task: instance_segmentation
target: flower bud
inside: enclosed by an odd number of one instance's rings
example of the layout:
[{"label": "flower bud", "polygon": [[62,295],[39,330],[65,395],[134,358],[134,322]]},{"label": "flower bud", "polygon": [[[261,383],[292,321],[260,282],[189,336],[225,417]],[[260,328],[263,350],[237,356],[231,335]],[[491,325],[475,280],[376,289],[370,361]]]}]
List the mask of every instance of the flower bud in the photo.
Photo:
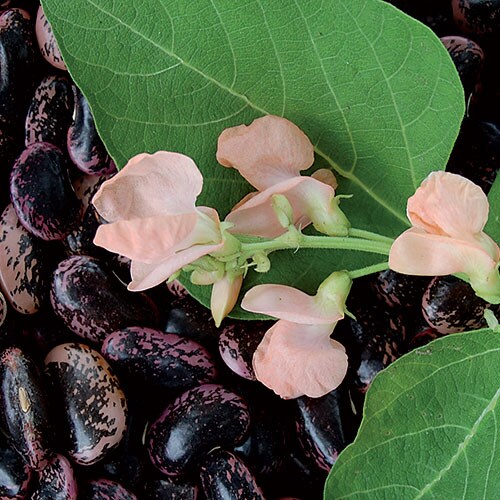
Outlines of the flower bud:
[{"label": "flower bud", "polygon": [[332,236],[347,236],[350,227],[350,223],[345,215],[339,207],[340,196],[335,196],[331,201],[331,205],[330,207],[322,205],[312,207],[311,212],[308,214],[312,222],[315,229],[320,232]]}]

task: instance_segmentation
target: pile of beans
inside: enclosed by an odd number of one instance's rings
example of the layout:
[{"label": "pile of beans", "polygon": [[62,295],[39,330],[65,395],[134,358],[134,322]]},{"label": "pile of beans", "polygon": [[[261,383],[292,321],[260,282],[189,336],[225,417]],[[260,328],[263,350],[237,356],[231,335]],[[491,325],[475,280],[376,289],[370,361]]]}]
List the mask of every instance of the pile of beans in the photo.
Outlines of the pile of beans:
[{"label": "pile of beans", "polygon": [[[467,284],[453,277],[414,278],[388,271],[356,281],[346,306],[357,318],[341,321],[333,334],[348,350],[350,365],[347,378],[338,389],[321,398],[283,401],[255,380],[251,356],[271,323],[225,320],[217,331],[208,311],[191,299],[179,284],[162,285],[145,293],[127,292],[128,262],[91,244],[99,219],[89,202],[99,185],[117,170],[96,133],[90,107],[66,71],[49,26],[37,1],[0,1],[0,499],[236,499],[321,499],[324,480],[340,451],[353,440],[359,424],[364,395],[375,374],[404,353],[442,335],[483,326],[483,310],[490,305],[477,298]],[[439,35],[455,61],[464,85],[468,112],[447,169],[467,176],[488,190],[500,165],[500,88],[496,71],[500,13],[500,1],[392,1],[396,5],[430,26]]]}]

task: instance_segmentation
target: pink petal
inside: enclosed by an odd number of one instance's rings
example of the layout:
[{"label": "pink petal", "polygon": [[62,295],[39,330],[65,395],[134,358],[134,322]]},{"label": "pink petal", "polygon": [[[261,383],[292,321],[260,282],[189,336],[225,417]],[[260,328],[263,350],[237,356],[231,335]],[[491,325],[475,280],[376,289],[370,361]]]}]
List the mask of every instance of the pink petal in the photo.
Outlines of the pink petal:
[{"label": "pink petal", "polygon": [[335,190],[338,186],[337,180],[333,172],[329,169],[319,169],[312,174],[311,177],[321,182],[330,186]]},{"label": "pink petal", "polygon": [[[492,248],[498,258],[498,247],[490,238],[485,235],[475,244],[468,241],[427,233],[421,229],[411,228],[403,233],[396,239],[391,248],[389,258],[389,267],[394,271],[406,274],[421,276],[437,276],[457,273],[476,274],[482,270],[487,273],[494,269],[497,263],[482,245],[494,243]],[[484,240],[485,236],[489,241]]]},{"label": "pink petal", "polygon": [[300,222],[302,229],[311,223],[311,219],[319,215],[328,217],[329,212],[331,212],[332,203],[335,193],[332,187],[311,177],[303,176],[297,176],[277,184],[255,195],[229,213],[225,219],[235,225],[230,231],[235,234],[244,234],[269,238],[274,238],[282,234],[286,230],[280,225],[271,203],[273,194],[283,194],[291,204],[293,211],[293,222],[297,227]]},{"label": "pink petal", "polygon": [[270,285],[258,285],[249,290],[245,295],[240,306],[246,310],[252,312],[265,314],[280,319],[299,324],[331,324],[343,318],[344,311],[330,309],[326,311],[316,298],[290,286],[268,284]]},{"label": "pink petal", "polygon": [[178,215],[164,215],[139,219],[125,220],[99,226],[93,243],[110,251],[127,257],[133,260],[137,260],[147,263],[153,263],[161,261],[176,251],[181,243],[192,233],[198,219],[197,212]]},{"label": "pink petal", "polygon": [[311,397],[321,397],[339,386],[346,374],[348,365],[348,360],[343,346],[329,337],[336,323],[323,325],[301,325],[280,320],[266,333],[263,340],[259,345],[253,357],[253,366],[257,379],[277,394],[284,398],[295,398],[304,395]]},{"label": "pink petal", "polygon": [[224,130],[219,137],[217,153],[217,159],[223,166],[236,168],[247,181],[259,190],[263,190],[288,178],[297,176],[301,170],[309,168],[314,163],[314,150],[313,146],[305,134],[294,124],[288,120],[277,116],[269,115],[254,120],[250,126],[241,125]]},{"label": "pink petal", "polygon": [[422,183],[413,196],[409,198],[407,208],[408,217],[414,226],[433,234],[446,235],[467,240],[467,235],[473,235],[481,232],[488,218],[489,207],[488,200],[481,188],[469,180],[459,175],[446,172],[438,171],[430,174]]},{"label": "pink petal", "polygon": [[92,201],[99,214],[108,222],[191,212],[194,210],[195,202],[202,189],[203,179],[196,165],[191,158],[181,154],[162,151],[151,154],[140,154],[130,160],[124,168],[108,181],[104,182]]},{"label": "pink petal", "polygon": [[229,314],[236,304],[243,281],[243,276],[241,275],[234,278],[230,278],[226,275],[221,279],[213,284],[211,296],[211,303],[210,307],[216,326],[219,327],[223,319]]},{"label": "pink petal", "polygon": [[223,246],[223,242],[210,245],[198,245],[188,248],[177,253],[162,262],[155,264],[149,264],[137,261],[132,261],[131,270],[132,281],[128,286],[128,290],[133,291],[142,291],[156,286],[167,280],[170,276],[184,267],[201,257],[217,250]]}]

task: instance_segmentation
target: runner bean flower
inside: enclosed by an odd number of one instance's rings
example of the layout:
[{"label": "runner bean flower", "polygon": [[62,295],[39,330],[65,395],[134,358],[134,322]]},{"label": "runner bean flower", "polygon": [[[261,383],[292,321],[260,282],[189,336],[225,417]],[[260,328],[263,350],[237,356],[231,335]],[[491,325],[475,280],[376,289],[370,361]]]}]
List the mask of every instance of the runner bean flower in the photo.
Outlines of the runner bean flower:
[{"label": "runner bean flower", "polygon": [[500,304],[500,276],[498,270],[500,259],[500,248],[483,230],[488,218],[489,207],[488,200],[481,188],[462,176],[446,172],[438,171],[430,174],[422,183],[413,196],[409,198],[407,206],[407,215],[413,226],[398,237],[391,247],[389,258],[389,267],[395,271],[406,274],[425,276],[433,276],[455,274],[462,276],[468,281],[478,296],[491,303]]},{"label": "runner bean flower", "polygon": [[344,347],[330,337],[338,321],[344,317],[345,309],[345,302],[351,286],[351,280],[347,272],[333,272],[320,286],[316,295],[311,296],[292,287],[281,285],[258,285],[247,292],[242,302],[242,307],[248,311],[266,314],[279,319],[265,334],[253,357],[253,366],[257,379],[283,398],[294,398],[304,395],[311,397],[323,396],[340,385],[347,371],[348,361]]},{"label": "runner bean flower", "polygon": [[160,151],[153,154],[140,154],[132,158],[120,172],[103,184],[92,200],[97,212],[108,222],[99,227],[94,240],[95,244],[131,259],[131,282],[128,286],[129,290],[138,291],[156,286],[187,265],[212,252],[220,251],[225,244],[217,212],[213,208],[195,206],[196,200],[202,189],[203,178],[193,160],[182,154]]},{"label": "runner bean flower", "polygon": [[339,199],[335,195],[336,180],[331,170],[321,169],[309,176],[301,176],[300,171],[310,168],[314,161],[314,148],[308,138],[296,125],[284,118],[268,115],[254,120],[250,126],[242,125],[224,130],[218,139],[217,159],[222,166],[235,168],[258,191],[251,193],[236,205],[226,219],[235,225],[230,232],[270,238],[276,237],[286,231],[276,217],[272,204],[273,195],[281,194],[287,198],[293,210],[293,225],[303,228],[312,223],[318,231],[334,236],[346,236],[350,225],[338,205]]}]

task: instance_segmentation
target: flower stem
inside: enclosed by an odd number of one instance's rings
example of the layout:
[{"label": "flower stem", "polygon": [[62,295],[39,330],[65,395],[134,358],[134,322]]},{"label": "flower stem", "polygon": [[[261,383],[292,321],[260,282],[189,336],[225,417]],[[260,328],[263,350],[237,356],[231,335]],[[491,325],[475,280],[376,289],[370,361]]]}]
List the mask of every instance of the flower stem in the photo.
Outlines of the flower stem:
[{"label": "flower stem", "polygon": [[353,279],[358,278],[378,272],[383,271],[388,269],[388,262],[384,262],[382,263],[376,264],[352,271],[349,271],[349,276]]},{"label": "flower stem", "polygon": [[257,252],[265,252],[269,253],[276,250],[309,248],[354,250],[385,255],[388,255],[393,240],[383,241],[375,241],[361,238],[347,237],[340,237],[318,236],[304,235],[297,231],[296,233],[287,233],[273,240],[246,243],[242,243],[241,248],[241,257],[248,258]]},{"label": "flower stem", "polygon": [[354,228],[349,228],[349,236],[354,237],[361,238],[369,240],[378,241],[384,242],[392,244],[394,240],[392,238],[368,231]]}]

